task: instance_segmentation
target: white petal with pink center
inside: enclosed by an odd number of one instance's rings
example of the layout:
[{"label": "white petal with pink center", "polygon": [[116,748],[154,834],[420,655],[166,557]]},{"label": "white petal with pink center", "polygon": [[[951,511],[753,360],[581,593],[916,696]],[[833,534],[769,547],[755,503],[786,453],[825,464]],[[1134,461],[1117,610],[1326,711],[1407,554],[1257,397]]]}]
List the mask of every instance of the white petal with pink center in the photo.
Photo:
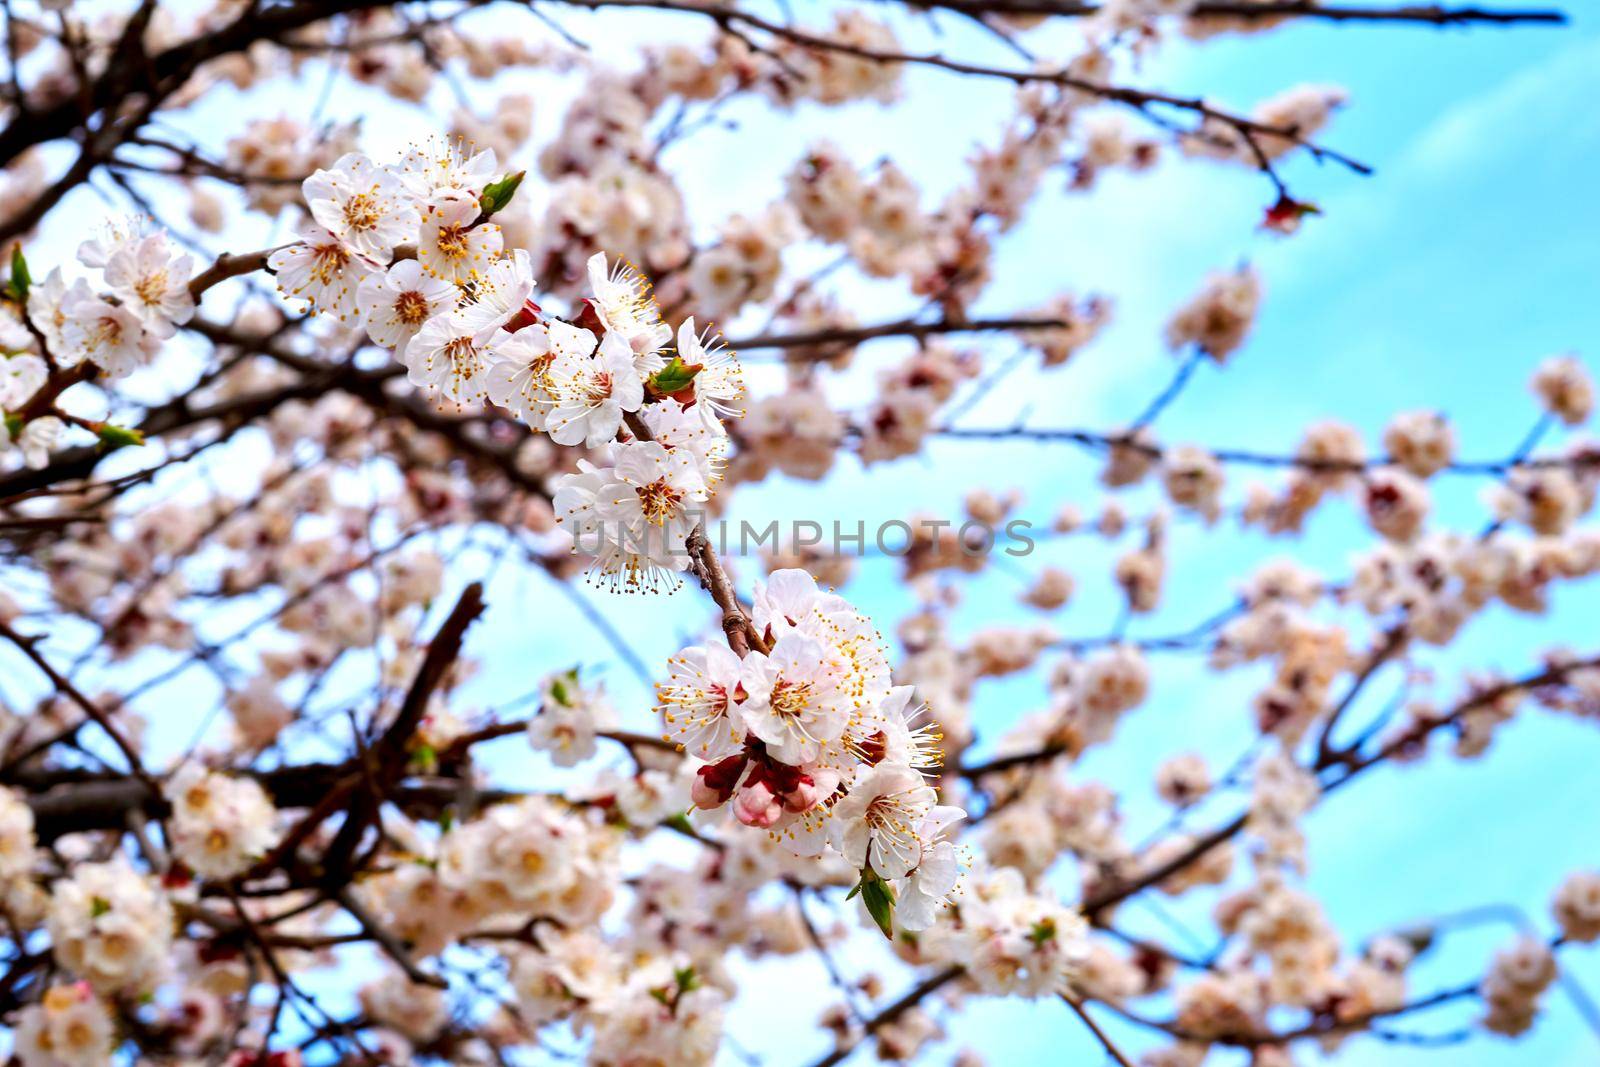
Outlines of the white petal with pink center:
[{"label": "white petal with pink center", "polygon": [[408,368],[408,380],[446,400],[461,403],[475,403],[485,395],[485,374],[488,349],[496,339],[492,333],[480,343],[477,331],[464,322],[458,311],[450,311],[427,320],[407,347],[402,360]]},{"label": "white petal with pink center", "polygon": [[508,409],[534,429],[544,430],[548,414],[554,406],[549,373],[556,354],[552,350],[550,329],[542,324],[533,324],[503,336],[488,349],[485,383],[489,398],[495,403]]},{"label": "white petal with pink center", "polygon": [[826,754],[837,758],[834,744],[843,734],[851,716],[852,706],[838,686],[839,681],[820,643],[795,633],[781,636],[767,657],[753,651],[744,661],[744,687],[748,696],[741,709],[749,731],[766,743],[767,751],[777,760],[795,766],[816,762]]},{"label": "white petal with pink center", "polygon": [[395,349],[397,357],[402,357],[408,344],[428,319],[455,306],[459,291],[451,283],[428,275],[416,260],[403,260],[394,264],[383,274],[373,274],[363,279],[358,288],[357,303],[369,337],[377,344]]},{"label": "white petal with pink center", "polygon": [[417,257],[423,269],[435,278],[460,285],[465,285],[485,276],[503,250],[503,236],[499,226],[492,223],[474,223],[482,211],[475,197],[447,196],[435,198],[426,205],[418,234]]},{"label": "white petal with pink center", "polygon": [[884,763],[870,769],[857,779],[847,796],[834,806],[835,844],[848,861],[859,868],[869,866],[881,877],[892,880],[905,877],[921,862],[923,843],[920,830],[937,799],[935,790],[925,782],[921,774],[903,765]]},{"label": "white petal with pink center", "polygon": [[312,218],[352,250],[381,264],[389,263],[395,246],[416,241],[420,218],[414,202],[394,176],[359,153],[349,153],[337,160],[333,168],[317,170],[301,184]]},{"label": "white petal with pink center", "polygon": [[495,261],[481,278],[476,279],[471,288],[472,300],[461,308],[462,321],[475,330],[481,340],[486,340],[495,330],[506,326],[525,311],[533,312],[529,307],[536,284],[529,255],[525,250],[518,249],[508,256]]},{"label": "white petal with pink center", "polygon": [[738,706],[742,673],[740,659],[724,643],[714,643],[686,648],[670,661],[670,678],[658,691],[666,727],[666,736],[681,745],[689,755],[708,762],[714,762],[739,751],[744,744],[746,733]]},{"label": "white petal with pink center", "polygon": [[273,252],[268,258],[268,267],[276,274],[279,288],[285,297],[304,300],[312,312],[329,314],[343,320],[356,313],[358,288],[362,280],[380,269],[372,261],[354,252],[337,237],[318,225],[308,223],[299,230],[299,241]]},{"label": "white petal with pink center", "polygon": [[546,421],[546,429],[552,439],[559,444],[597,446],[613,439],[621,425],[624,413],[638,410],[643,402],[643,384],[636,371],[632,354],[620,335],[608,332],[593,355],[580,356],[564,349],[552,363],[549,373],[556,404]]},{"label": "white petal with pink center", "polygon": [[122,377],[151,362],[160,346],[160,340],[146,332],[138,317],[125,307],[112,304],[85,289],[76,295],[70,292],[64,307],[65,319],[62,329],[62,341],[81,359],[88,359],[113,377]]},{"label": "white petal with pink center", "polygon": [[107,286],[122,305],[136,316],[145,330],[157,337],[170,337],[175,331],[175,325],[186,323],[193,317],[195,305],[187,287],[194,267],[192,257],[186,254],[174,255],[164,233],[156,233],[116,247],[107,260],[104,276]]}]

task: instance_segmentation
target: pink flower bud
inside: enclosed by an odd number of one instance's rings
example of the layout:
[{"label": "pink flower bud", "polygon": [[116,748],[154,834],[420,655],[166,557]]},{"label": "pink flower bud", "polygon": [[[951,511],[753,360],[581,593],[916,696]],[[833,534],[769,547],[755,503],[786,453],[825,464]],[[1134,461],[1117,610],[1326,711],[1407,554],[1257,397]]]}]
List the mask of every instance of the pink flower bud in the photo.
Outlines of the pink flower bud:
[{"label": "pink flower bud", "polygon": [[701,773],[697,773],[691,785],[691,800],[695,807],[705,810],[713,810],[726,803],[730,794],[722,791],[709,784],[702,768]]},{"label": "pink flower bud", "polygon": [[820,769],[811,773],[799,775],[795,783],[782,797],[784,807],[787,811],[798,814],[809,810],[819,804],[835,791],[840,779],[838,772],[824,769]]},{"label": "pink flower bud", "polygon": [[804,812],[815,805],[820,798],[815,782],[809,775],[802,775],[795,786],[781,797],[785,809],[794,813]]},{"label": "pink flower bud", "polygon": [[506,324],[504,328],[509,332],[513,333],[528,326],[537,324],[541,321],[542,307],[529,298],[519,310]]},{"label": "pink flower bud", "polygon": [[743,824],[759,828],[769,828],[782,816],[783,808],[765,782],[756,782],[741,789],[734,801],[733,809],[736,817]]},{"label": "pink flower bud", "polygon": [[696,807],[706,810],[718,808],[728,801],[744,772],[745,756],[741,753],[726,758],[716,763],[699,768],[691,787],[691,798]]}]

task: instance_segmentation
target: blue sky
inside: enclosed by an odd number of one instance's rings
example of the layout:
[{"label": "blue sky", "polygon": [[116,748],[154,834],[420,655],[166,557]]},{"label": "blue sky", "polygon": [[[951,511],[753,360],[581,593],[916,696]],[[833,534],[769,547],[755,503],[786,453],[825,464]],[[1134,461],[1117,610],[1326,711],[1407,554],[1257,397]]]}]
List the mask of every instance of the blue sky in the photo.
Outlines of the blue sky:
[{"label": "blue sky", "polygon": [[[1540,358],[1561,350],[1595,353],[1600,311],[1594,290],[1600,203],[1592,192],[1600,150],[1600,20],[1586,10],[1566,29],[1443,31],[1404,27],[1301,25],[1258,36],[1176,46],[1144,64],[1138,83],[1211,96],[1240,109],[1297,82],[1339,83],[1352,97],[1324,139],[1377,168],[1370,179],[1300,160],[1285,170],[1295,193],[1326,211],[1287,241],[1256,231],[1271,188],[1253,172],[1172,157],[1148,175],[1111,174],[1087,197],[1047,181],[1028,223],[1004,237],[985,312],[1023,310],[1062,290],[1107,292],[1118,303],[1115,326],[1065,368],[1021,371],[962,420],[972,426],[1007,424],[1029,397],[1032,425],[1112,427],[1139,410],[1173,370],[1160,338],[1165,317],[1212,269],[1251,259],[1267,279],[1263,314],[1251,341],[1224,370],[1206,366],[1159,426],[1164,439],[1288,451],[1306,422],[1334,416],[1359,426],[1371,446],[1393,412],[1426,405],[1450,413],[1467,459],[1503,457],[1537,416],[1525,380]],[[1599,740],[1592,727],[1531,712],[1500,734],[1485,761],[1379,771],[1311,816],[1310,884],[1352,942],[1393,926],[1483,903],[1514,904],[1547,926],[1543,903],[1566,870],[1600,863],[1600,835],[1588,825]],[[809,140],[826,135],[866,164],[887,153],[941,194],[974,144],[993,142],[1010,90],[935,71],[911,71],[902,108],[799,109],[774,121],[753,107],[731,112],[739,128],[707,131],[666,158],[685,179],[701,234],[731,205],[756,208],[780,193],[780,176]],[[739,490],[733,518],[884,519],[921,511],[955,516],[967,486],[1021,487],[1027,516],[1041,522],[1068,499],[1095,510],[1094,460],[1066,447],[949,442],[921,457],[863,471],[847,460],[825,488],[779,481]],[[1248,697],[1262,678],[1248,671],[1215,680],[1190,656],[1160,661],[1151,699],[1077,773],[1127,787],[1125,814],[1134,839],[1160,817],[1147,786],[1154,765],[1178,743],[1227,762],[1249,738]],[[492,704],[536,683],[520,664],[600,666],[634,725],[645,727],[648,696],[552,595],[544,577],[504,572],[490,589],[491,616],[468,645],[486,664],[473,692]],[[1322,510],[1303,539],[1277,541],[1178,524],[1164,609],[1133,633],[1182,630],[1223,605],[1256,562],[1281,553],[1340,576],[1365,537],[1344,503]],[[1447,654],[1424,653],[1448,697],[1462,669],[1488,665],[1519,673],[1554,641],[1592,650],[1595,588],[1563,587],[1542,619],[1490,611]],[[1514,1046],[1488,1037],[1438,1053],[1352,1040],[1335,1059],[1340,1064],[1575,1067],[1600,1060],[1600,1041],[1554,991],[1533,1037]],[[994,1062],[1098,1062],[1092,1040],[1061,1005],[985,1002],[951,1025],[953,1042],[982,1046]],[[793,1009],[792,982],[819,989],[826,978],[812,961],[770,969],[730,1024],[741,1045],[771,1048],[762,1034],[806,1030],[822,1000]],[[643,609],[585,590],[652,663],[660,661],[706,618],[692,591]],[[1052,621],[1070,636],[1104,633],[1114,613],[1104,550],[1078,538],[1040,551],[1079,576],[1081,595]],[[1418,993],[1457,983],[1481,968],[1503,928],[1455,934],[1414,973]],[[374,155],[414,130],[418,115],[342,85],[328,98],[327,119],[364,115]],[[846,592],[887,627],[911,601],[891,561],[864,561]],[[1023,583],[997,570],[972,587],[956,628],[1029,619],[1014,603]],[[973,707],[980,739],[993,737],[1043,696],[1037,680],[983,686]],[[686,18],[572,18],[566,24],[592,42],[702,31]],[[1480,480],[1452,479],[1435,484],[1438,523],[1468,529],[1481,521]],[[862,350],[857,369],[833,385],[840,401],[869,397],[872,375],[906,351],[890,341]],[[845,291],[867,322],[897,318],[914,305],[892,286],[852,284]],[[948,20],[944,39],[909,30],[905,40],[1009,64],[1005,51]],[[541,75],[508,74],[503,87],[538,90],[538,128],[548,137],[566,94]],[[224,133],[238,103],[220,91],[190,121],[207,138]],[[311,102],[322,82],[313,72],[295,94],[249,104],[263,115]],[[1600,961],[1580,948],[1562,959],[1600,995]],[[504,774],[543,782],[543,772],[507,747]],[[1471,1017],[1469,1008],[1439,1012],[1425,1027],[1444,1031]],[[847,968],[874,965],[882,954],[868,946],[844,956]],[[1128,1049],[1145,1048],[1145,1035],[1107,1023]],[[1129,908],[1129,922],[1160,932],[1157,917]],[[991,365],[1012,351],[1004,341],[982,344]],[[1202,931],[1203,906],[1171,909]],[[45,246],[69,251],[68,234],[55,230]],[[206,683],[192,677],[183,684],[198,699]]]}]

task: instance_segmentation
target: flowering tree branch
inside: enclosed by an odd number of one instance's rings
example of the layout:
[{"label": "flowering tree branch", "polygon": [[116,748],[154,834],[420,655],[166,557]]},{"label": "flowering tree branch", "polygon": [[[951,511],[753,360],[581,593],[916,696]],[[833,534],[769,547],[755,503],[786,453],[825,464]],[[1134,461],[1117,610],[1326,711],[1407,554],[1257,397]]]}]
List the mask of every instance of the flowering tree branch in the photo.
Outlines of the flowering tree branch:
[{"label": "flowering tree branch", "polygon": [[[1600,874],[1571,871],[1551,899],[1552,934],[1529,924],[1470,981],[1416,994],[1407,969],[1447,924],[1358,941],[1333,926],[1306,882],[1308,812],[1372,768],[1427,757],[1443,738],[1474,759],[1525,705],[1591,719],[1600,703],[1600,659],[1551,647],[1520,679],[1474,671],[1454,638],[1495,608],[1537,617],[1554,589],[1594,573],[1595,449],[1551,436],[1591,416],[1594,386],[1576,357],[1554,357],[1532,371],[1537,421],[1503,459],[1464,460],[1442,411],[1399,412],[1370,450],[1350,425],[1313,423],[1292,450],[1167,443],[1164,430],[1195,384],[1243,353],[1265,297],[1262,272],[1247,264],[1214,273],[1170,316],[1161,339],[1179,358],[1121,422],[1080,428],[1060,367],[1087,358],[1118,310],[1111,295],[1061,292],[1030,308],[1007,297],[1006,241],[1043,197],[1089,195],[1104,174],[1144,171],[1173,154],[1262,172],[1276,195],[1261,225],[1288,236],[1321,212],[1290,194],[1284,162],[1298,156],[1371,173],[1326,141],[1344,91],[1297,85],[1246,110],[1142,84],[1143,58],[1177,39],[1264,32],[1296,20],[1429,26],[1560,24],[1560,11],[1435,5],[1027,0],[939,0],[796,12],[672,0],[564,0],[559,4],[237,4],[177,13],[145,1],[97,16],[4,4],[0,206],[0,1009],[25,1067],[136,1060],[251,1064],[510,1061],[578,1046],[593,1064],[704,1065],[719,1055],[726,1015],[773,991],[725,959],[810,956],[834,1065],[869,1046],[886,1062],[910,1061],[942,1040],[941,1023],[979,995],[1066,1000],[1095,1056],[1183,1067],[1216,1046],[1272,1057],[1353,1037],[1443,1045],[1476,1033],[1414,1034],[1386,1022],[1472,1001],[1493,1033],[1525,1032],[1570,947],[1600,939]],[[1029,528],[1017,496],[981,485],[965,496],[963,519],[907,522],[905,552],[784,538],[730,546],[727,500],[772,477],[824,482],[844,464],[865,479],[917,456],[945,489],[946,442],[1067,444],[1101,465],[1099,513],[1050,481],[1054,514],[1027,545],[1071,537],[1074,568],[1108,552],[1100,620],[1055,625],[1078,585],[1065,569],[997,551],[1000,532]],[[1011,87],[1014,108],[947,179],[815,141],[796,154],[767,206],[736,213],[686,194],[710,130],[733,137],[769,106],[794,120],[915,90],[911,70]],[[1080,759],[1160,691],[1174,663],[1222,677],[1249,667],[1248,745],[1219,775],[1194,751],[1172,754],[1150,783],[1164,810],[1140,836],[1122,824],[1132,789],[1086,778]],[[1291,539],[1336,498],[1351,501],[1371,534],[1345,575],[1259,560],[1204,618],[1167,623],[1162,594],[1192,539],[1208,554],[1235,528]],[[450,136],[371,156],[347,116],[352,81],[386,98],[380,114],[449,94]],[[1214,892],[1218,947],[1205,953],[1143,930],[1129,903]],[[901,618],[870,618],[852,603],[853,556],[898,560]],[[507,84],[531,69],[576,87],[551,136]],[[1458,531],[1429,493],[1441,474],[1485,478],[1488,512]],[[853,934],[891,941],[898,993],[834,945]],[[1030,677],[1036,712],[990,720],[991,680]],[[692,601],[646,610],[638,597],[698,584],[715,610],[702,628]],[[607,693],[594,668],[624,662],[647,700]],[[302,84],[308,107],[267,119],[248,105]],[[607,30],[665,14],[634,57]],[[1048,388],[1066,427],[1034,427],[1029,393]],[[220,124],[192,107],[223,87],[242,106]],[[90,189],[134,215],[86,225]],[[992,608],[996,586],[1022,578],[1015,616]],[[968,412],[1017,409],[1009,425],[967,426]],[[1466,678],[1462,693],[1434,703],[1435,675]],[[1268,470],[1274,485],[1232,486],[1241,468]],[[873,346],[875,377],[849,371],[860,347]],[[731,349],[774,354],[749,376]],[[854,920],[823,928],[807,906]]]}]

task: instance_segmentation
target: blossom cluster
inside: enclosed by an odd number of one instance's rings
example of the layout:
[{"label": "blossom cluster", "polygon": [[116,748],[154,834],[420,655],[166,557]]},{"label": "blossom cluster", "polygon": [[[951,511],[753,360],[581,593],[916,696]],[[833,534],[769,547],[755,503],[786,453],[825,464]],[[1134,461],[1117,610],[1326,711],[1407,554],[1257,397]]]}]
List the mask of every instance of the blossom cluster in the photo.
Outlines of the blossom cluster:
[{"label": "blossom cluster", "polygon": [[576,669],[547,676],[541,686],[539,712],[528,721],[527,738],[534,749],[547,752],[555,766],[572,767],[595,755],[597,732],[617,726],[618,713],[608,699],[603,685],[588,689],[580,684]]},{"label": "blossom cluster", "polygon": [[1483,1025],[1493,1032],[1513,1036],[1523,1033],[1532,1026],[1543,993],[1558,976],[1558,964],[1549,947],[1531,936],[1521,936],[1497,951],[1479,989],[1487,1009]]},{"label": "blossom cluster", "polygon": [[28,293],[28,317],[42,333],[49,351],[65,366],[88,361],[109,377],[120,378],[152,362],[162,343],[193,317],[195,304],[188,287],[193,270],[192,256],[174,249],[164,231],[145,232],[142,223],[108,227],[104,234],[81,243],[77,255],[79,263],[90,271],[93,279],[79,275],[69,284],[57,267]]},{"label": "blossom cluster", "polygon": [[617,839],[594,820],[570,811],[542,796],[532,796],[515,803],[497,805],[434,841],[414,832],[405,835],[410,860],[362,887],[388,925],[420,951],[432,955],[463,933],[496,918],[541,916],[571,926],[595,923],[611,905],[616,889]]},{"label": "blossom cluster", "polygon": [[[775,987],[745,975],[768,957],[823,965],[839,993],[820,1013],[838,1061],[871,1048],[885,1063],[919,1059],[969,997],[1068,998],[1113,1060],[1130,1061],[1091,1021],[1112,1010],[1146,1038],[1140,1067],[1190,1067],[1240,1046],[1262,1067],[1287,1067],[1299,1041],[1339,1042],[1415,1007],[1410,969],[1437,931],[1382,933],[1350,948],[1309,886],[1308,815],[1367,766],[1422,759],[1444,737],[1461,759],[1480,757],[1525,704],[1592,720],[1600,706],[1600,668],[1556,647],[1529,681],[1469,673],[1454,705],[1432,697],[1429,655],[1490,609],[1542,613],[1556,587],[1600,572],[1600,535],[1580,525],[1600,497],[1600,456],[1591,442],[1536,443],[1593,415],[1595,386],[1576,356],[1547,359],[1531,376],[1541,421],[1520,455],[1462,460],[1451,419],[1420,404],[1386,423],[1378,450],[1347,422],[1315,421],[1287,454],[1166,440],[1157,418],[1186,382],[1241,359],[1264,308],[1265,272],[1247,264],[1211,274],[1164,326],[1180,378],[1127,428],[1034,430],[1026,405],[1009,426],[980,426],[1015,370],[1045,382],[1104,333],[1113,303],[1096,292],[1038,292],[1022,312],[990,311],[1032,201],[1153,167],[1168,149],[1258,170],[1281,194],[1266,225],[1287,233],[1316,210],[1284,192],[1290,155],[1342,159],[1314,144],[1346,98],[1336,86],[1291,87],[1245,114],[1121,82],[1171,33],[1253,32],[1314,11],[1211,11],[1188,0],[1109,0],[1077,13],[1071,55],[1026,35],[1053,15],[985,12],[982,26],[1027,61],[985,72],[954,36],[934,53],[898,39],[922,21],[840,8],[824,28],[687,3],[660,17],[714,29],[708,40],[650,42],[632,66],[566,35],[560,10],[525,24],[475,3],[429,14],[384,7],[318,20],[318,5],[155,11],[131,34],[110,10],[15,19],[12,147],[53,128],[82,134],[83,163],[154,214],[187,197],[189,227],[121,221],[38,280],[11,249],[0,296],[0,480],[45,487],[1,500],[0,650],[27,678],[0,697],[0,912],[8,935],[9,1047],[24,1067],[89,1067],[116,1060],[288,1067],[325,1058],[485,1065],[540,1052],[609,1067],[698,1067],[744,1051],[721,1039],[728,1018]],[[1060,498],[1040,539],[1095,536],[1102,574],[974,554],[951,523],[907,534],[895,668],[875,624],[840,594],[858,563],[799,542],[765,550],[765,583],[727,572],[705,527],[733,487],[779,475],[816,482],[857,461],[871,478],[983,435],[1084,448],[1099,466],[1100,504]],[[806,136],[764,201],[705,218],[681,142],[696,130],[736,130],[743,96],[807,119],[817,108],[892,102],[908,69],[991,78],[1014,95],[1004,121],[945,176]],[[632,654],[646,616],[616,619],[563,588],[646,687],[654,676],[664,736],[629,732],[626,687],[598,683],[588,652],[536,663],[549,613],[536,597],[506,605],[506,570],[566,583],[590,561],[599,583],[629,590],[703,586],[721,617],[660,669]],[[191,144],[179,113],[219,83],[245,94],[324,63],[334,92],[348,79],[409,109],[450,83],[449,134],[386,163],[361,151],[361,124],[308,116],[246,117]],[[1250,747],[1227,771],[1208,726],[1150,774],[1159,832],[1082,758],[1151,714],[1171,652],[1250,679],[1231,705]],[[1222,614],[1169,634],[1152,617],[1185,589],[1184,547],[1232,528],[1288,536],[1339,499],[1376,535],[1340,575],[1271,559],[1243,577]],[[1504,1035],[1531,1027],[1563,946],[1600,940],[1600,873],[1576,871],[1552,895],[1550,937],[1528,933],[1461,989]],[[472,655],[490,620],[436,612],[482,556],[488,602],[516,625],[518,698],[480,706],[502,669]],[[72,187],[29,147],[0,170],[0,226],[27,239],[27,210]],[[1221,945],[1202,961],[1127,913],[1157,894],[1210,910]],[[191,750],[159,770],[144,736],[197,676],[216,691]],[[141,437],[84,415],[139,410],[154,445],[127,479],[56,448],[75,427],[111,450]],[[1449,531],[1434,478],[1483,474],[1487,531]],[[773,353],[773,391],[754,397],[710,319]],[[963,498],[967,518],[992,530],[1021,515],[1022,493],[988,482]],[[833,948],[874,923],[912,977]],[[139,108],[109,111],[145,73],[192,69]],[[1097,594],[1120,611],[1108,630],[1058,630]],[[494,87],[575,73],[570,103]],[[1397,696],[1369,718],[1361,687],[1405,671]],[[999,565],[1016,615],[997,615],[977,583]],[[1034,703],[991,730],[988,688]],[[215,239],[233,249],[207,267],[179,250]],[[248,221],[273,234],[259,253],[230,245]],[[359,989],[318,1002],[330,979]],[[267,271],[283,300],[244,277]],[[1242,485],[1239,467],[1281,472]]]},{"label": "blossom cluster", "polygon": [[47,925],[56,959],[67,969],[86,980],[96,991],[105,994],[150,992],[160,980],[168,967],[174,924],[171,902],[154,878],[135,869],[126,856],[120,855],[108,861],[78,863],[67,877],[52,885]]},{"label": "blossom cluster", "polygon": [[973,871],[949,920],[933,928],[919,940],[919,947],[937,961],[964,964],[980,992],[990,995],[1014,995],[1034,998],[1056,996],[1068,991],[1081,974],[1089,953],[1088,924],[1078,912],[1058,902],[1049,894],[1030,887],[1023,875],[1014,869],[1002,867]]},{"label": "blossom cluster", "polygon": [[766,830],[798,854],[814,856],[831,846],[860,871],[863,880],[898,884],[899,920],[906,929],[923,929],[934,920],[934,906],[954,889],[958,874],[953,844],[943,838],[944,830],[965,814],[958,808],[938,804],[937,792],[924,778],[941,763],[937,731],[917,721],[923,708],[912,705],[913,687],[891,685],[887,661],[871,623],[842,598],[819,589],[814,577],[802,570],[778,570],[754,593],[753,624],[766,650],[752,650],[742,659],[720,643],[691,646],[672,659],[670,678],[660,691],[667,736],[704,765],[697,770],[691,797],[701,812],[729,811],[741,824]]},{"label": "blossom cluster", "polygon": [[115,1027],[110,1011],[85,982],[54,985],[43,993],[38,1002],[25,1008],[18,1018],[15,1032],[16,1054],[25,1067],[97,1067],[108,1062],[115,1043]]},{"label": "blossom cluster", "polygon": [[37,402],[56,373],[77,369],[85,376],[118,380],[152,363],[167,339],[192,318],[196,306],[188,287],[193,269],[192,257],[173,248],[167,234],[138,220],[107,226],[101,234],[82,242],[77,251],[77,270],[70,282],[58,266],[34,284],[20,251],[13,257],[8,293],[25,310],[26,324],[0,315],[0,458],[14,450],[29,467],[42,468],[67,425],[62,416]]},{"label": "blossom cluster", "polygon": [[226,879],[243,873],[254,862],[260,860],[276,840],[275,809],[258,783],[247,778],[233,778],[206,770],[195,763],[186,764],[168,780],[165,787],[173,809],[171,828],[174,856],[196,874],[209,879]]},{"label": "blossom cluster", "polygon": [[596,558],[595,570],[615,586],[657,588],[691,565],[684,545],[719,478],[726,435],[722,419],[740,415],[744,389],[738,359],[690,316],[674,330],[664,322],[646,281],[626,264],[608,270],[605,253],[596,253],[586,266],[590,294],[570,321],[549,316],[537,301],[532,256],[523,249],[506,249],[498,227],[487,219],[512,197],[521,174],[498,178],[494,153],[428,146],[414,149],[397,165],[385,168],[354,152],[308,178],[303,189],[312,218],[296,242],[274,252],[269,261],[286,296],[303,300],[311,310],[358,322],[375,343],[393,349],[412,382],[437,400],[463,405],[488,402],[503,408],[559,445],[586,447],[595,456],[556,484],[555,510],[580,548]]}]

